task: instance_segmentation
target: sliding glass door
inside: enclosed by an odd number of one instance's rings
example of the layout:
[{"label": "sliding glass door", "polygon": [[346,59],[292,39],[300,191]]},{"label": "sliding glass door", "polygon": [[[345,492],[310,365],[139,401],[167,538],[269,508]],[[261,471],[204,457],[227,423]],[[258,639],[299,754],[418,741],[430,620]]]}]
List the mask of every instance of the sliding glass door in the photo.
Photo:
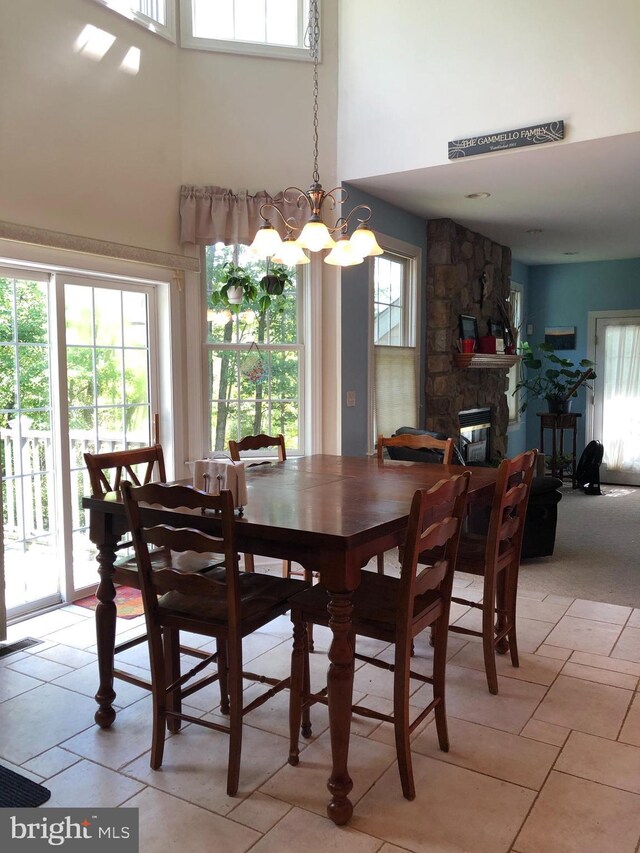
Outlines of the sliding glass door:
[{"label": "sliding glass door", "polygon": [[94,590],[97,581],[95,554],[88,537],[88,517],[81,505],[82,497],[90,491],[82,454],[142,446],[151,442],[152,411],[157,410],[152,348],[155,304],[153,287],[118,281],[0,270],[0,443],[2,452],[4,556],[8,618]]}]

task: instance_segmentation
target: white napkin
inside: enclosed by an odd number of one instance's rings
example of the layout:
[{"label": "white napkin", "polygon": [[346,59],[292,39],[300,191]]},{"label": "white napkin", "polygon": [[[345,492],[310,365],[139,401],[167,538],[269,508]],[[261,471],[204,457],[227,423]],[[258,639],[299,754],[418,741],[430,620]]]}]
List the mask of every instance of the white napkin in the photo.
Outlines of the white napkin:
[{"label": "white napkin", "polygon": [[193,483],[194,487],[211,494],[217,495],[222,490],[231,490],[234,500],[234,506],[237,508],[247,506],[247,494],[245,470],[244,462],[236,462],[226,459],[203,459],[194,461],[194,468]]}]

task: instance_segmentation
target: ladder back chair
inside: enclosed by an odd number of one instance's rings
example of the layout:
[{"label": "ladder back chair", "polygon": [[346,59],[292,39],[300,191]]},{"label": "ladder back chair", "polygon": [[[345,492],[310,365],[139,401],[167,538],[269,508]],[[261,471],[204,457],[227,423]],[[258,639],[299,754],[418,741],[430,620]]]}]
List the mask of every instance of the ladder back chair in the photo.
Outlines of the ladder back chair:
[{"label": "ladder back chair", "polygon": [[[241,461],[241,452],[277,448],[278,463],[286,461],[286,451],[284,438],[282,434],[271,436],[264,434],[246,436],[239,441],[229,440],[229,450],[232,461]],[[254,555],[244,553],[245,572],[255,572]],[[289,577],[291,573],[291,560],[283,560],[283,577]],[[255,462],[248,461],[248,466],[270,464],[269,459]],[[305,573],[305,579],[309,579]]]},{"label": "ladder back chair", "polygon": [[[360,585],[353,594],[352,626],[355,659],[393,671],[393,713],[389,715],[361,705],[353,705],[351,712],[393,724],[399,773],[404,797],[410,800],[415,798],[410,745],[410,735],[429,713],[434,709],[440,749],[449,750],[445,704],[445,669],[451,592],[460,532],[465,512],[470,473],[442,480],[429,490],[419,490],[414,494],[409,517],[400,578],[362,571]],[[309,588],[291,598],[291,616],[294,627],[294,643],[292,652],[289,763],[297,766],[299,759],[299,730],[306,738],[311,736],[309,707],[317,702],[327,704],[326,690],[310,693],[309,661],[306,623],[328,625],[330,616],[327,610],[328,592],[320,585]],[[427,627],[432,627],[434,638],[433,670],[430,677],[410,669],[413,639]],[[411,678],[431,684],[433,688],[433,700],[411,722],[409,715],[409,687]],[[357,635],[377,639],[394,645],[394,664],[357,653]],[[418,555],[426,549],[435,555],[432,564],[426,567],[418,566]]]},{"label": "ladder back chair", "polygon": [[[109,492],[120,492],[122,484],[127,479],[137,485],[148,485],[151,481],[166,482],[166,472],[162,446],[157,443],[148,447],[107,452],[99,454],[85,453],[84,458],[89,478],[92,495],[103,496]],[[124,556],[116,560],[112,581],[116,584],[140,590],[141,586],[137,563],[135,556]],[[151,682],[114,667],[113,676],[146,689],[151,689]],[[116,645],[114,649],[114,656],[144,642],[148,639],[144,633],[139,636]],[[154,568],[161,568],[170,562],[170,555],[166,550],[160,549],[153,552],[151,557]],[[195,571],[205,571],[216,569],[209,556],[207,560],[199,559],[196,563]],[[133,544],[131,538],[125,538],[118,543],[116,551],[130,550]],[[183,646],[181,651],[199,658],[203,658],[207,656],[199,650]]]},{"label": "ladder back chair", "polygon": [[[150,765],[155,770],[162,765],[168,720],[184,721],[230,734],[226,792],[231,796],[237,794],[241,759],[243,717],[289,685],[290,678],[278,679],[243,671],[242,640],[289,609],[289,599],[305,585],[301,581],[239,571],[232,492],[224,490],[218,495],[209,495],[192,487],[153,483],[136,487],[124,481],[122,493],[133,541],[141,582],[151,666],[153,710],[153,726]],[[221,535],[215,536],[183,526],[175,527],[168,524],[144,525],[140,503],[159,505],[167,510],[187,509],[216,511]],[[184,573],[170,566],[156,571],[152,567],[149,545],[177,554],[189,551],[204,554],[212,552],[224,554],[224,564],[214,574]],[[221,712],[230,716],[228,725],[202,719],[182,711],[182,700],[217,680],[220,688]],[[188,672],[181,674],[178,637],[181,630],[216,639],[216,652],[208,655]],[[271,686],[246,706],[243,701],[243,677]],[[191,681],[214,662],[217,671]],[[184,522],[188,526],[189,514],[183,514]]]},{"label": "ladder back chair", "polygon": [[[415,450],[433,450],[442,454],[442,464],[452,465],[454,461],[454,444],[453,439],[438,439],[429,435],[400,434],[387,437],[379,434],[377,442],[377,457],[380,462],[384,462],[384,448],[388,447]],[[377,570],[379,574],[384,574],[384,553],[377,554]]]},{"label": "ladder back chair", "polygon": [[531,450],[511,459],[504,459],[499,467],[487,534],[483,535],[463,533],[460,542],[457,570],[483,576],[483,597],[481,603],[454,596],[453,602],[482,611],[482,630],[477,630],[455,625],[450,626],[451,632],[481,637],[488,688],[492,694],[498,694],[498,684],[495,653],[505,654],[509,650],[513,667],[519,666],[516,630],[517,589],[521,550],[527,508],[535,466],[537,450]]}]

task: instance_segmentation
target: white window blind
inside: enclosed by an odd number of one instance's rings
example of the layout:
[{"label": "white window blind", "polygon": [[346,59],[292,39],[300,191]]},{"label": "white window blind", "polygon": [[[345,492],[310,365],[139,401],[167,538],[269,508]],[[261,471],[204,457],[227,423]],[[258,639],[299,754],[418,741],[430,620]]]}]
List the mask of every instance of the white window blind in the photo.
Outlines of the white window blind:
[{"label": "white window blind", "polygon": [[376,432],[388,436],[401,426],[417,427],[418,409],[417,385],[418,381],[418,356],[416,347],[374,346],[375,395],[374,402]]}]

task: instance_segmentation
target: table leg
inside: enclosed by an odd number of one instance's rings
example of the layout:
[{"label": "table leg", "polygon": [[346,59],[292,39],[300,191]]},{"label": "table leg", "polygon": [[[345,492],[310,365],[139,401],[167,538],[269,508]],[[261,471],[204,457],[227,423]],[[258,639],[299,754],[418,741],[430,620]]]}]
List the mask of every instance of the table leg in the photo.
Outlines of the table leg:
[{"label": "table leg", "polygon": [[108,728],[114,721],[116,714],[112,706],[116,696],[113,686],[114,655],[116,622],[115,589],[113,582],[114,565],[116,553],[115,543],[107,542],[99,546],[97,561],[99,565],[98,571],[100,580],[96,595],[98,602],[95,613],[96,625],[98,663],[100,683],[95,698],[99,706],[95,714],[95,721],[101,728]]},{"label": "table leg", "polygon": [[332,772],[327,784],[331,797],[327,807],[327,814],[336,825],[342,825],[348,822],[353,812],[353,806],[348,797],[353,785],[347,768],[354,673],[354,640],[351,617],[353,607],[351,593],[330,593],[331,599],[327,609],[330,615],[329,626],[334,634],[329,653],[330,664],[328,674],[328,704],[332,757]]}]

